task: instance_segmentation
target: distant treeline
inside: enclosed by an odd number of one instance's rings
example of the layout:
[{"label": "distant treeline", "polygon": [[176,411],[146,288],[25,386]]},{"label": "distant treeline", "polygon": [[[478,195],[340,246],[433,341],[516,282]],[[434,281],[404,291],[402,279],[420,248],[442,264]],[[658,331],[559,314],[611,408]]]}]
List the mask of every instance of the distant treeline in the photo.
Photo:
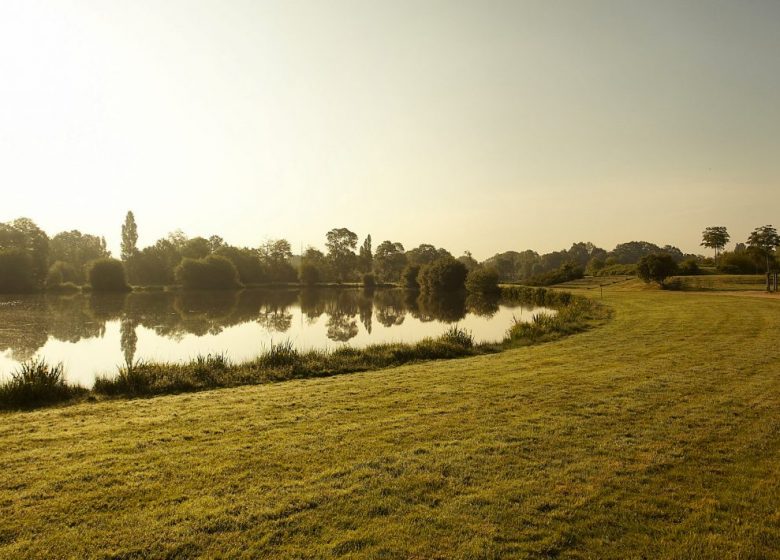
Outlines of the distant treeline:
[{"label": "distant treeline", "polygon": [[[541,254],[531,250],[502,252],[480,263],[468,251],[457,258],[445,249],[425,243],[408,250],[399,242],[384,240],[374,248],[371,236],[367,235],[360,246],[357,234],[345,228],[334,228],[325,235],[325,251],[310,246],[300,255],[293,255],[290,244],[286,239],[269,240],[255,247],[235,247],[219,236],[189,238],[178,230],[144,248],[137,248],[138,232],[133,213],[129,211],[123,225],[120,259],[112,260],[103,237],[82,233],[77,230],[62,232],[50,237],[30,219],[22,218],[0,225],[0,292],[9,293],[47,290],[58,291],[77,290],[84,284],[105,290],[123,290],[129,285],[142,286],[180,285],[191,288],[232,288],[254,285],[300,283],[306,285],[353,282],[371,286],[382,283],[399,284],[407,288],[452,290],[470,286],[475,291],[489,291],[498,282],[514,282],[535,285],[548,285],[581,277],[585,274],[601,275],[633,273],[635,264],[649,254],[667,253],[678,263],[712,264],[712,260],[699,255],[685,254],[678,248],[667,245],[662,247],[645,241],[623,243],[608,251],[588,242],[573,243],[570,249]],[[721,254],[717,264],[726,272],[754,273],[760,271],[765,255],[739,243],[735,252]]]}]

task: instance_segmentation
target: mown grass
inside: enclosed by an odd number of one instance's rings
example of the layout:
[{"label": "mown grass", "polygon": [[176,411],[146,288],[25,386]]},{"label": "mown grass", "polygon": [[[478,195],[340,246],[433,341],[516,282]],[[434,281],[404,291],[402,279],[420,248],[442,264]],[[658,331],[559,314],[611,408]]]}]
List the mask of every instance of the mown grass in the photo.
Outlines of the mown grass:
[{"label": "mown grass", "polygon": [[[274,382],[311,377],[321,377],[379,369],[419,361],[450,359],[496,352],[509,347],[553,339],[584,330],[607,318],[608,311],[591,300],[552,290],[514,286],[504,290],[506,297],[533,304],[559,307],[560,311],[554,321],[511,328],[503,342],[475,344],[472,335],[455,325],[436,338],[427,338],[413,344],[401,343],[376,344],[361,348],[343,347],[331,351],[321,350],[299,351],[289,341],[273,345],[255,359],[235,364],[224,354],[200,356],[187,363],[164,363],[139,361],[122,366],[113,374],[97,376],[90,397],[117,397],[132,398]],[[86,391],[79,387],[69,387],[62,380],[59,367],[61,391],[55,394],[47,389],[36,392],[28,390],[24,407],[42,406],[84,397]],[[0,386],[0,408],[22,408],[10,388],[13,381]],[[43,397],[37,404],[31,397],[38,393]],[[36,363],[35,367],[48,367],[44,362]]]},{"label": "mown grass", "polygon": [[0,558],[614,558],[780,559],[780,380],[778,376],[780,301],[617,287],[604,297],[615,317],[600,328],[549,343],[457,360],[419,363],[367,373],[145,399],[109,401],[3,415],[0,430]]}]

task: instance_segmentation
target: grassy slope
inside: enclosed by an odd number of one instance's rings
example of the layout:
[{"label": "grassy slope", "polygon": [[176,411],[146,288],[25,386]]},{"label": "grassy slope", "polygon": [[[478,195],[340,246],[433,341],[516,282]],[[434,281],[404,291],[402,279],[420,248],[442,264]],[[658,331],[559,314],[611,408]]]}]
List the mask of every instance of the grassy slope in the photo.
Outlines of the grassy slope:
[{"label": "grassy slope", "polygon": [[605,300],[615,307],[615,318],[604,327],[557,342],[468,359],[423,364],[361,374],[142,400],[89,404],[0,417],[0,558],[51,557],[207,557],[498,558],[508,557],[627,558],[780,558],[780,396],[779,357],[780,301],[615,288],[605,291]]}]

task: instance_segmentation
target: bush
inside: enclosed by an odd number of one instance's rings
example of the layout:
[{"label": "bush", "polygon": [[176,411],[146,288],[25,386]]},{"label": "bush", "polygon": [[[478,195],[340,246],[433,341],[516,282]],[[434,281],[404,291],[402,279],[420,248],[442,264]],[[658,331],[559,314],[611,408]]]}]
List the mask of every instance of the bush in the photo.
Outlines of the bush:
[{"label": "bush", "polygon": [[121,261],[110,258],[94,260],[89,266],[88,276],[89,284],[94,292],[126,292],[131,290],[127,283],[124,265]]},{"label": "bush", "polygon": [[665,279],[670,276],[677,274],[678,270],[678,266],[670,254],[662,253],[658,254],[652,254],[642,257],[637,265],[637,275],[647,283],[654,281],[662,286]]},{"label": "bush", "polygon": [[572,280],[581,279],[584,275],[584,268],[569,263],[565,263],[557,269],[540,275],[533,276],[526,283],[533,286],[549,286],[567,282]]},{"label": "bush", "polygon": [[376,282],[374,274],[370,273],[363,274],[362,284],[365,289],[372,289],[376,287]]},{"label": "bush", "polygon": [[761,269],[748,252],[728,252],[722,254],[718,261],[718,271],[725,274],[754,274],[759,273]]},{"label": "bush", "polygon": [[186,289],[235,289],[241,287],[237,270],[234,264],[223,256],[211,255],[201,259],[184,258],[177,268],[175,273],[177,281]]},{"label": "bush", "polygon": [[465,280],[468,272],[466,267],[462,262],[449,258],[436,260],[432,263],[421,268],[418,277],[418,282],[421,290],[429,292],[439,292],[456,291],[464,289],[465,285]]},{"label": "bush", "polygon": [[699,267],[697,263],[694,259],[687,259],[679,265],[678,275],[686,276],[697,275],[701,273],[701,269]]},{"label": "bush", "polygon": [[86,392],[83,387],[67,385],[64,378],[64,369],[61,363],[51,366],[43,360],[33,360],[21,364],[19,370],[11,373],[11,379],[0,385],[0,408],[30,408],[65,401],[70,399],[79,394]]},{"label": "bush", "polygon": [[471,271],[467,276],[465,284],[466,288],[469,292],[485,294],[490,293],[496,293],[500,291],[498,286],[499,278],[498,272],[492,268],[479,268]]}]

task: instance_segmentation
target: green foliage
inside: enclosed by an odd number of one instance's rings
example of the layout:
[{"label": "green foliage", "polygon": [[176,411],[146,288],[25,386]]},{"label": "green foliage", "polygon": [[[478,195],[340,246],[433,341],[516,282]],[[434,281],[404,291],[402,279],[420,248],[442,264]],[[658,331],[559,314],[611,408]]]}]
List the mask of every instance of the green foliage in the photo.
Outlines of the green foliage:
[{"label": "green foliage", "polygon": [[291,246],[287,240],[283,239],[270,240],[261,246],[259,250],[261,260],[265,268],[268,281],[277,283],[294,282],[298,280],[298,273],[294,267],[289,262],[292,256]]},{"label": "green foliage", "polygon": [[730,237],[725,226],[712,226],[710,227],[706,227],[702,234],[702,241],[700,245],[706,247],[714,249],[716,262],[719,253],[726,245],[729,241]]},{"label": "green foliage", "polygon": [[666,253],[652,254],[642,257],[637,265],[637,275],[647,283],[653,281],[662,286],[665,279],[678,273],[678,266],[672,257]]},{"label": "green foliage", "polygon": [[22,363],[19,369],[11,373],[10,379],[0,384],[0,409],[16,409],[29,408],[53,404],[69,400],[87,391],[80,387],[67,384],[64,378],[64,369],[62,364],[50,365],[43,360],[32,360]]},{"label": "green foliage", "polygon": [[406,253],[406,257],[409,264],[417,265],[421,266],[434,263],[434,261],[442,259],[454,259],[454,257],[446,250],[442,248],[437,249],[435,246],[428,244],[422,244],[416,248],[410,250]]},{"label": "green foliage", "polygon": [[679,265],[678,275],[691,276],[700,274],[701,270],[696,260],[692,259],[688,259],[684,261]]},{"label": "green foliage", "polygon": [[434,293],[437,292],[450,292],[464,289],[467,272],[466,266],[462,263],[450,257],[437,260],[430,264],[422,266],[418,275],[418,282],[422,291]]},{"label": "green foliage", "polygon": [[0,293],[25,293],[33,291],[37,289],[33,261],[32,257],[22,249],[16,248],[11,248],[7,249],[0,249]]},{"label": "green foliage", "polygon": [[602,268],[593,272],[593,276],[601,277],[618,276],[632,276],[636,275],[636,264],[607,264]]},{"label": "green foliage", "polygon": [[231,261],[238,272],[240,282],[246,285],[262,283],[268,281],[268,271],[266,267],[260,259],[259,251],[247,248],[240,248],[227,245],[223,245],[215,250],[215,255],[224,257]]},{"label": "green foliage", "polygon": [[397,242],[383,241],[377,248],[374,257],[374,269],[379,278],[385,282],[399,282],[402,273],[407,264],[407,258],[405,254],[403,245]]},{"label": "green foliage", "polygon": [[774,263],[774,254],[775,250],[780,244],[780,236],[772,225],[766,225],[757,228],[751,233],[748,239],[748,246],[755,250],[765,258],[766,267],[766,271],[770,272]]},{"label": "green foliage", "polygon": [[567,262],[562,265],[556,270],[539,275],[535,275],[526,281],[527,285],[546,286],[553,285],[580,279],[584,276],[584,272],[583,268]]},{"label": "green foliage", "polygon": [[[743,251],[725,252],[721,254],[717,268],[720,273],[727,274],[754,274],[759,272],[763,266],[761,256],[746,250]],[[756,256],[761,260],[757,261]]]},{"label": "green foliage", "polygon": [[137,227],[134,216],[133,211],[128,211],[123,225],[121,231],[121,260],[127,262],[139,252],[137,248],[138,234]]},{"label": "green foliage", "polygon": [[405,267],[402,273],[401,278],[402,288],[409,290],[420,290],[420,285],[418,281],[421,266],[410,264]]},{"label": "green foliage", "polygon": [[356,234],[345,228],[336,228],[329,231],[326,235],[326,246],[328,250],[328,258],[336,273],[339,280],[343,281],[350,278],[356,266],[357,257],[354,252],[357,246],[357,242],[358,238]]},{"label": "green foliage", "polygon": [[312,286],[316,284],[320,281],[320,277],[319,270],[314,264],[307,262],[303,262],[300,268],[299,275],[299,281],[303,284],[308,286]]},{"label": "green foliage", "polygon": [[465,282],[465,286],[468,291],[474,293],[496,293],[500,290],[498,284],[500,278],[495,268],[476,268],[469,272]]},{"label": "green foliage", "polygon": [[231,261],[224,257],[216,255],[210,255],[201,259],[184,258],[175,271],[176,280],[186,289],[202,289],[206,290],[219,289],[235,289],[241,286],[237,269]]},{"label": "green foliage", "polygon": [[108,258],[92,261],[88,266],[88,278],[89,284],[93,291],[100,292],[125,292],[130,290],[127,281],[123,262],[116,259]]},{"label": "green foliage", "polygon": [[368,273],[372,271],[373,267],[372,240],[370,235],[368,235],[359,249],[358,260],[358,270],[362,273]]},{"label": "green foliage", "polygon": [[21,251],[29,257],[29,265],[16,261],[24,268],[16,273],[11,271],[6,274],[8,279],[14,278],[13,284],[17,285],[19,280],[24,277],[29,279],[30,285],[29,290],[39,290],[44,287],[48,269],[49,241],[48,236],[31,220],[27,218],[19,218],[10,223],[0,224],[0,251],[10,251],[12,255],[17,251]]},{"label": "green foliage", "polygon": [[56,266],[62,274],[63,281],[83,284],[86,280],[85,270],[87,264],[93,260],[110,257],[110,253],[107,249],[105,239],[94,235],[84,234],[77,230],[58,233],[49,242],[50,251],[49,260],[53,263],[49,268],[49,273]]}]

